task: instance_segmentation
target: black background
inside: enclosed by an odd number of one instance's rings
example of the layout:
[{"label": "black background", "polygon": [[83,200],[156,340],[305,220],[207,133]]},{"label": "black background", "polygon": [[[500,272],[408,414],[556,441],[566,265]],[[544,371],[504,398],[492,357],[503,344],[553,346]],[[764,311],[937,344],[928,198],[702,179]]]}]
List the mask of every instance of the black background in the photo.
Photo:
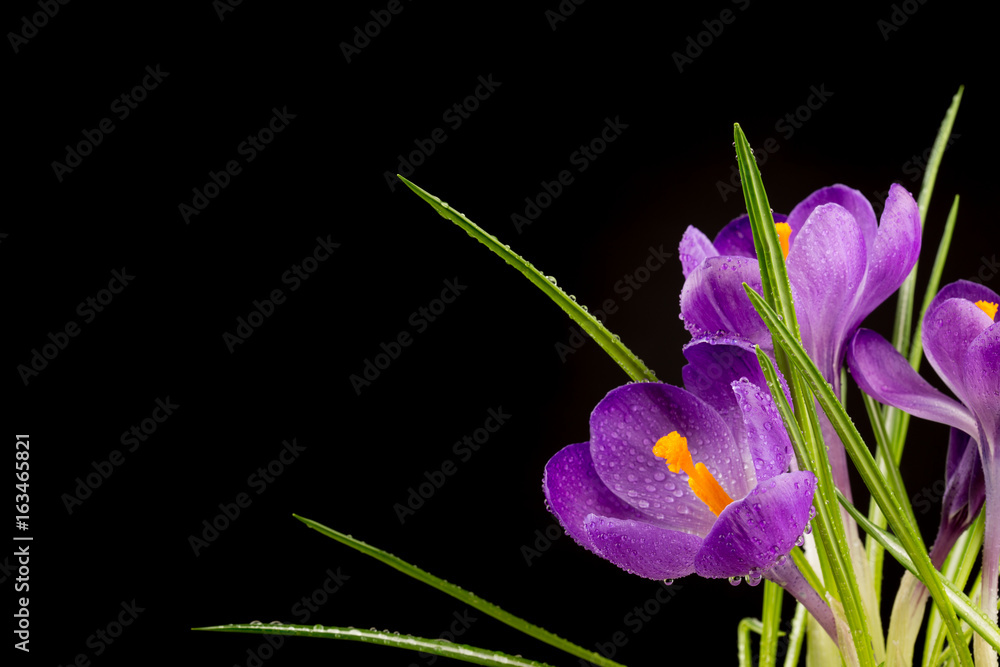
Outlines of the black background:
[{"label": "black background", "polygon": [[[831,4],[702,3],[668,8],[590,0],[552,27],[555,0],[527,6],[411,2],[347,61],[343,49],[387,3],[294,4],[245,1],[221,16],[213,3],[67,3],[15,52],[7,40],[6,213],[0,250],[5,298],[6,428],[11,461],[14,433],[31,434],[31,654],[16,661],[67,665],[83,653],[96,665],[133,664],[157,657],[200,664],[247,665],[262,637],[193,633],[191,627],[253,620],[302,622],[293,605],[322,586],[328,569],[349,577],[307,622],[383,628],[436,638],[466,607],[302,526],[293,511],[364,539],[589,648],[622,630],[628,641],[616,657],[630,665],[659,664],[691,649],[710,665],[735,663],[735,621],[759,613],[760,590],[692,578],[675,583],[675,596],[636,631],[625,615],[655,595],[657,583],[630,576],[562,538],[535,543],[553,524],[540,490],[543,465],[559,447],[588,439],[588,414],[605,393],[628,379],[591,340],[562,361],[554,345],[569,342],[569,319],[528,282],[386,175],[440,127],[447,136],[410,176],[516,249],[592,308],[611,297],[619,309],[606,323],[667,382],[679,384],[685,331],[676,314],[682,278],[675,248],[687,224],[713,234],[743,209],[739,192],[719,193],[734,167],[732,124],[739,121],[758,154],[773,209],[785,212],[818,187],[842,181],[871,197],[899,181],[916,195],[921,183],[913,159],[930,147],[952,95],[965,83],[966,93],[928,217],[921,288],[953,194],[964,197],[944,282],[971,277],[996,253],[993,152],[994,18],[957,2],[877,3],[852,12]],[[430,659],[386,648],[292,637],[264,664],[430,664]],[[914,495],[938,499],[946,434],[942,426],[917,424],[903,469]],[[475,621],[458,640],[562,665],[578,662],[473,610]],[[178,208],[233,158],[243,170],[187,225]],[[231,353],[222,337],[276,288],[288,299]],[[529,225],[517,231],[510,218],[566,168],[576,179]],[[349,380],[404,330],[414,341],[359,395]],[[82,330],[26,385],[18,369],[72,319]],[[116,126],[72,172],[57,178],[52,166],[107,116]],[[458,470],[402,524],[395,509],[448,458]],[[157,65],[169,75],[123,120],[114,115],[111,103]],[[295,292],[281,276],[313,251],[320,236],[341,245]],[[425,331],[416,334],[409,315],[439,296],[447,279],[468,286]],[[135,279],[87,324],[76,308],[123,268]],[[491,407],[511,416],[468,461],[455,456],[453,444],[482,426]],[[119,439],[167,397],[180,407],[132,452]],[[614,286],[662,245],[673,257],[627,300]],[[237,147],[284,108],[295,118],[248,164]],[[241,492],[252,503],[197,555],[190,542]],[[92,636],[132,600],[145,611],[99,656]],[[569,156],[599,135],[608,118],[628,127],[581,173]],[[124,463],[69,512],[64,499],[116,449]],[[294,438],[306,450],[263,489],[248,479]],[[474,92],[480,76],[500,83],[456,129],[442,115]],[[791,135],[776,124],[809,100],[813,86],[830,94]],[[21,0],[5,7],[4,32],[19,32],[39,5]],[[673,56],[700,35],[706,46],[679,72]],[[868,321],[887,336],[891,302]],[[937,504],[921,516],[929,540],[937,520]],[[899,570],[887,565],[887,590],[893,590]],[[898,30],[879,29],[897,11]],[[10,573],[2,588],[15,600]]]}]

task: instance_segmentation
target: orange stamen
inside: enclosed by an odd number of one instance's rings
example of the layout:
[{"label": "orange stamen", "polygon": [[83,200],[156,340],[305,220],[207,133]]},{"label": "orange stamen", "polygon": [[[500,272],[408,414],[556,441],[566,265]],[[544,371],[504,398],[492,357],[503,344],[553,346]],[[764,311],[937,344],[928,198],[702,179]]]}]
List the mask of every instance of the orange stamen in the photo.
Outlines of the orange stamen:
[{"label": "orange stamen", "polygon": [[672,473],[678,473],[682,471],[688,475],[688,482],[695,495],[706,504],[717,517],[733,500],[715,479],[705,465],[700,462],[695,464],[687,447],[687,440],[675,430],[669,434],[660,438],[656,443],[653,449],[653,455],[665,459],[669,469]]},{"label": "orange stamen", "polygon": [[991,319],[995,319],[998,309],[998,304],[982,300],[975,302],[975,305],[984,311]]},{"label": "orange stamen", "polygon": [[789,251],[789,247],[791,228],[787,223],[782,222],[780,223],[775,223],[775,228],[778,235],[784,259],[787,259]]}]

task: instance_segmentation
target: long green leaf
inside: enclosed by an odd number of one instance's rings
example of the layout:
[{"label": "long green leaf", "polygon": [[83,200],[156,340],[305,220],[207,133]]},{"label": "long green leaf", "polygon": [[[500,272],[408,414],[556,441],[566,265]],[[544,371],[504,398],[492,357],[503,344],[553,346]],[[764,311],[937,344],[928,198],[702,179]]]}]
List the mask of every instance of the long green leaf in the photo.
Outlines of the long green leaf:
[{"label": "long green leaf", "polygon": [[294,636],[302,636],[353,641],[396,647],[455,659],[479,665],[523,667],[550,667],[546,664],[503,653],[437,639],[431,639],[382,631],[366,630],[354,628],[311,626],[288,624],[230,624],[228,625],[193,628],[193,630],[203,631]]},{"label": "long green leaf", "polygon": [[[929,157],[917,202],[922,226],[925,222],[941,160],[948,143],[965,86],[960,86],[952,101],[941,124]],[[916,264],[899,289],[897,299],[897,307],[892,341],[897,350],[906,357],[909,353],[910,335],[912,328],[913,306],[917,267]]]},{"label": "long green leaf", "polygon": [[293,514],[294,517],[316,531],[378,560],[417,580],[429,585],[482,612],[504,623],[517,630],[551,645],[565,652],[595,664],[607,667],[622,667],[619,663],[615,662],[566,640],[538,626],[532,624],[475,595],[453,584],[431,574],[389,553],[312,520]]},{"label": "long green leaf", "polygon": [[[774,312],[754,290],[744,283],[744,288],[754,306],[777,341],[784,348],[790,359],[810,384],[818,400],[837,432],[861,477],[915,564],[920,578],[924,581],[941,611],[950,639],[954,642],[960,641],[962,636],[961,628],[940,576],[931,563],[919,531],[906,520],[906,513],[889,484],[884,479],[870,451],[836,397],[831,386],[826,382],[798,340],[784,325]],[[972,667],[972,659],[967,647],[961,647],[957,653],[963,667]]]},{"label": "long green leaf", "polygon": [[[831,466],[827,457],[812,447],[797,423],[770,359],[759,346],[755,346],[755,351],[777,409],[781,416],[801,468],[814,473],[817,478],[817,488],[812,502],[817,514],[814,524],[818,541],[830,570],[828,578],[824,572],[824,581],[834,583],[845,609],[845,615],[852,632],[852,639],[856,637],[855,644],[870,646],[871,642],[857,579],[854,575],[850,552],[843,524],[835,500]],[[866,665],[875,665],[874,654],[870,651],[857,651],[860,660]],[[806,389],[802,396],[812,404],[811,392]],[[818,435],[813,434],[813,442],[821,441]],[[809,423],[815,428],[815,420]]]},{"label": "long green leaf", "polygon": [[791,289],[784,262],[784,257],[774,223],[773,216],[759,170],[748,141],[737,122],[734,126],[734,141],[737,153],[740,176],[758,262],[761,268],[762,290],[765,300],[782,316],[792,332],[798,337],[799,331],[793,303]]},{"label": "long green leaf", "polygon": [[[764,298],[777,311],[794,335],[799,336],[797,319],[781,247],[763,181],[748,142],[739,124],[734,124],[734,140],[744,196],[760,271]],[[821,549],[828,551],[834,548],[838,553],[829,559],[840,595],[844,602],[846,616],[852,632],[852,638],[864,646],[870,645],[871,637],[844,529],[839,516],[823,516],[821,511],[818,534]],[[802,451],[810,451],[811,465],[805,468],[817,474],[819,487],[827,483],[825,501],[836,510],[832,498],[833,478],[810,392],[798,373],[792,372],[789,362],[781,348],[775,345],[775,359],[782,373],[788,378],[797,421],[802,430]],[[766,605],[761,615],[765,630],[762,636],[761,665],[771,657],[767,650],[768,640],[778,629],[768,627],[777,621]],[[874,667],[874,658],[863,652],[863,665]],[[817,496],[823,497],[822,487]]]},{"label": "long green leaf", "polygon": [[397,175],[400,180],[444,218],[453,222],[521,273],[548,296],[605,350],[634,381],[658,381],[654,373],[629,349],[595,317],[562,290],[555,282],[501,242],[494,236],[486,232],[447,203],[412,183],[402,176]]},{"label": "long green leaf", "polygon": [[[974,605],[964,593],[953,583],[945,578],[941,577],[946,598],[965,622],[996,649],[1000,651],[1000,631],[994,623]],[[898,538],[868,521],[843,495],[838,493],[838,500],[866,531],[881,543],[885,550],[909,571],[926,583],[918,568],[900,543]],[[958,643],[961,644],[965,636],[960,634]],[[956,643],[953,636],[948,636],[952,644]]]}]

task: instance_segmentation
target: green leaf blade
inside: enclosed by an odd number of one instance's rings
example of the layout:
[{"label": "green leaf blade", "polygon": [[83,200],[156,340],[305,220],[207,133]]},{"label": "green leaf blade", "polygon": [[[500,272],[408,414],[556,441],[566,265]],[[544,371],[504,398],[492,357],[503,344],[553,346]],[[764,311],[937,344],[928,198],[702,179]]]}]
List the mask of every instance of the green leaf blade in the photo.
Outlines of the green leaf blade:
[{"label": "green leaf blade", "polygon": [[437,639],[433,639],[373,630],[365,630],[356,628],[312,626],[289,624],[230,624],[228,625],[193,628],[198,631],[301,636],[362,642],[412,650],[445,657],[480,665],[518,667],[551,667],[547,664],[503,653]]},{"label": "green leaf blade", "polygon": [[507,263],[519,271],[563,310],[635,381],[658,381],[656,376],[641,359],[622,343],[619,337],[613,334],[595,317],[568,295],[548,277],[494,236],[481,228],[447,203],[397,174],[399,179],[443,217],[458,225],[472,237],[483,244]]},{"label": "green leaf blade", "polygon": [[579,646],[540,627],[530,623],[462,588],[433,575],[387,552],[310,519],[293,514],[296,519],[320,533],[376,559],[415,579],[433,587],[521,632],[533,637],[567,653],[603,667],[623,667],[620,664]]}]

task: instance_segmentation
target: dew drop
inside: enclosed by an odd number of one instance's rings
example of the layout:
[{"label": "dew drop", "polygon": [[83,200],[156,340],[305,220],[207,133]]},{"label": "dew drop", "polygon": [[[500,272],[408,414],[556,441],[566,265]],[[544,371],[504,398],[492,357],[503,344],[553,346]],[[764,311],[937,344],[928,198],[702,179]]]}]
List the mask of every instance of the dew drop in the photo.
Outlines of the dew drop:
[{"label": "dew drop", "polygon": [[733,586],[737,586],[741,583],[742,579],[741,577],[737,576],[733,576],[729,578],[729,583]]}]

